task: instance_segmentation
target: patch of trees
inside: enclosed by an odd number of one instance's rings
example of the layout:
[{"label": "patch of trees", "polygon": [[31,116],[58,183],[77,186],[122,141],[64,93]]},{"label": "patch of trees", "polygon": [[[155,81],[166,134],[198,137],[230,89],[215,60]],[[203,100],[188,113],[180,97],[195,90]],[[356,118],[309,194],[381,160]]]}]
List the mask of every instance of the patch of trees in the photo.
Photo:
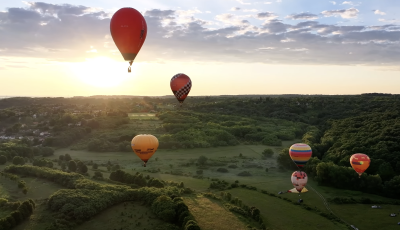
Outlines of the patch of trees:
[{"label": "patch of trees", "polygon": [[33,157],[33,151],[32,147],[31,147],[26,144],[20,143],[19,141],[17,142],[13,142],[9,141],[11,142],[1,143],[0,146],[0,155],[2,155],[6,156],[8,161],[12,161],[12,159],[16,156],[31,158]]},{"label": "patch of trees", "polygon": [[0,198],[0,207],[3,211],[3,209],[9,209],[13,211],[7,216],[0,219],[0,229],[5,230],[10,230],[17,226],[25,220],[29,218],[32,214],[35,208],[35,204],[33,200],[30,199],[21,203],[19,202],[8,202],[6,199]]},{"label": "patch of trees", "polygon": [[266,158],[270,158],[274,155],[274,151],[272,149],[268,148],[266,149],[264,149],[262,153],[263,157]]},{"label": "patch of trees", "polygon": [[224,190],[229,188],[229,183],[227,181],[223,180],[215,179],[211,179],[211,182],[209,188],[214,189],[220,190]]},{"label": "patch of trees", "polygon": [[[126,184],[134,184],[140,187],[143,187],[147,185],[148,184],[147,181],[143,175],[144,174],[142,174],[138,172],[134,175],[127,173],[121,170],[116,170],[110,174],[110,180],[117,181]],[[153,185],[162,186],[156,181],[154,181],[158,179],[152,179]]]},{"label": "patch of trees", "polygon": [[240,142],[249,143],[261,143],[266,145],[281,146],[283,140],[291,140],[295,138],[298,130],[303,130],[304,124],[298,124],[282,120],[266,119],[261,118],[255,119],[229,115],[211,114],[197,112],[181,111],[168,111],[159,113],[158,116],[163,122],[163,127],[168,133],[160,137],[160,147],[165,148],[183,148],[210,147],[236,145]]},{"label": "patch of trees", "polygon": [[87,129],[80,127],[76,127],[78,128],[72,128],[62,132],[57,135],[53,137],[49,137],[44,140],[42,144],[43,146],[56,147],[66,147],[77,141],[82,139],[82,138],[88,134],[88,130],[85,130]]},{"label": "patch of trees", "polygon": [[53,162],[45,158],[37,159],[36,157],[33,161],[32,165],[34,166],[43,167],[53,168]]}]

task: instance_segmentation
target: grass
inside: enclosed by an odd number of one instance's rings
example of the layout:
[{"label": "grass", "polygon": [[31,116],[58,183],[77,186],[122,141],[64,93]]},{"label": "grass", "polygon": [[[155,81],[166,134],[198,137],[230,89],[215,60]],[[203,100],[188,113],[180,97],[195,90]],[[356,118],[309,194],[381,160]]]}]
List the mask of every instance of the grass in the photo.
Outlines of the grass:
[{"label": "grass", "polygon": [[194,197],[184,197],[184,201],[186,205],[188,205],[190,211],[198,222],[201,229],[204,230],[216,230],[214,229],[223,230],[227,230],[246,229],[246,225],[235,215],[223,207],[216,201],[211,200],[205,197],[199,196]]},{"label": "grass", "polygon": [[[397,224],[400,220],[400,205],[381,205],[382,209],[372,209],[371,206],[373,205],[359,204],[352,204],[350,205],[331,205],[331,209],[336,213],[340,213],[340,217],[341,216],[347,217],[347,221],[354,224],[357,228],[362,229],[374,229],[385,230],[398,229],[400,228]],[[396,213],[397,215],[396,217],[392,217],[388,216],[392,213]]]},{"label": "grass", "polygon": [[139,120],[145,119],[143,120],[150,119],[158,119],[155,117],[155,113],[129,113],[128,116],[130,119],[141,119]]},{"label": "grass", "polygon": [[17,226],[12,229],[14,230],[41,230],[46,229],[47,226],[53,221],[53,217],[51,212],[47,210],[47,208],[46,201],[35,201],[36,205],[36,207],[33,213],[30,217],[29,220],[27,220],[23,222]]},{"label": "grass", "polygon": [[[139,202],[126,202],[126,207],[123,203],[109,208],[93,218],[77,227],[76,230],[99,229],[105,230],[124,229],[124,230],[129,229],[141,230],[148,229],[153,229],[157,227],[157,226],[162,227],[165,223],[164,221],[160,220],[152,213],[150,208],[146,206],[142,206]],[[125,213],[122,217],[121,213]],[[140,221],[140,225],[136,225],[139,223]],[[132,215],[132,218],[129,216]]]},{"label": "grass", "polygon": [[263,194],[257,191],[253,191],[240,188],[229,190],[233,197],[237,197],[242,200],[243,203],[250,206],[254,206],[260,209],[262,217],[266,220],[266,226],[278,230],[316,229],[346,229],[344,225],[337,224],[313,212],[306,211],[299,206],[295,205],[283,200]]},{"label": "grass", "polygon": [[3,177],[2,176],[0,184],[1,198],[5,198],[11,201],[17,201],[19,200],[23,201],[28,199],[39,200],[45,199],[58,190],[63,188],[63,187],[43,179],[30,177],[21,178],[21,180],[25,181],[28,188],[27,195],[23,194],[22,189],[17,187],[17,182]]},{"label": "grass", "polygon": [[[267,226],[271,229],[345,229],[341,226],[313,212],[307,211],[300,207],[280,199],[263,194],[259,191],[263,189],[276,194],[280,191],[286,191],[292,188],[290,180],[291,171],[281,171],[277,169],[276,158],[277,154],[266,160],[261,160],[261,152],[269,146],[257,145],[241,145],[236,146],[196,149],[185,149],[173,150],[159,149],[148,163],[146,168],[142,167],[141,162],[133,152],[107,152],[103,153],[89,152],[84,150],[74,151],[66,149],[58,149],[50,159],[58,159],[59,155],[69,153],[73,159],[78,159],[84,161],[92,161],[99,164],[108,162],[117,163],[122,166],[125,171],[133,174],[139,172],[156,178],[184,183],[186,187],[192,188],[198,191],[207,191],[211,181],[207,178],[216,178],[233,183],[236,179],[240,183],[257,187],[258,191],[238,188],[228,190],[233,196],[242,200],[244,204],[253,205],[259,208]],[[339,205],[331,204],[332,211],[339,217],[361,229],[389,229],[391,225],[400,221],[398,217],[394,218],[389,217],[390,212],[399,212],[400,206],[382,205],[383,209],[379,210],[371,209],[369,205]],[[228,169],[229,173],[221,173],[216,171],[220,166],[210,166],[203,170],[204,179],[191,178],[199,168],[194,165],[187,167],[181,165],[191,161],[195,162],[201,154],[213,161],[231,162],[236,160],[239,168],[233,169],[223,166]],[[357,198],[364,197],[376,200],[392,200],[378,196],[355,191],[343,190],[318,185],[310,179],[309,184],[326,198],[332,198],[338,196],[345,196]],[[26,197],[39,199],[46,198],[60,187],[50,183],[43,184],[44,181],[32,178],[23,178],[31,188]],[[308,193],[300,194],[305,204],[327,213],[328,212],[321,199],[313,190],[309,189]],[[23,199],[22,193],[13,180],[11,185],[4,185],[6,180],[1,180],[0,196],[9,196],[14,193],[18,194],[12,199]],[[205,205],[219,205],[197,197],[187,202],[198,202]],[[262,169],[241,167],[248,162],[258,163],[264,167]],[[288,198],[295,202],[299,199],[298,194],[285,193],[279,196]],[[242,171],[248,171],[253,175],[249,177],[241,177],[236,174]],[[104,177],[109,178],[109,173],[103,165],[98,168],[103,171]],[[171,171],[179,170],[187,176],[170,175]],[[283,143],[285,148],[298,141],[296,140]],[[148,173],[149,169],[160,169],[161,173]],[[209,221],[199,225],[217,224],[209,219]],[[244,156],[252,159],[243,159],[238,157],[240,153]],[[94,172],[89,165],[89,174],[93,176]],[[277,153],[281,148],[271,147]],[[35,185],[42,185],[42,188],[35,188]],[[269,172],[265,172],[265,167],[269,167]],[[95,228],[87,224],[87,229]],[[0,170],[5,167],[0,165]],[[7,192],[3,193],[6,186]]]}]

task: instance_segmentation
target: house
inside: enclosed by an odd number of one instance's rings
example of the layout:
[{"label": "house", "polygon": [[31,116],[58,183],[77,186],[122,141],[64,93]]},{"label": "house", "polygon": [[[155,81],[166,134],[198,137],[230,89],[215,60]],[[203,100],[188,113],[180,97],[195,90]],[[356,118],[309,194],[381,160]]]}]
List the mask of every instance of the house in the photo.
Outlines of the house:
[{"label": "house", "polygon": [[396,217],[396,214],[395,213],[391,213],[390,216],[392,217]]},{"label": "house", "polygon": [[35,113],[32,117],[36,119],[37,117],[37,115]]}]

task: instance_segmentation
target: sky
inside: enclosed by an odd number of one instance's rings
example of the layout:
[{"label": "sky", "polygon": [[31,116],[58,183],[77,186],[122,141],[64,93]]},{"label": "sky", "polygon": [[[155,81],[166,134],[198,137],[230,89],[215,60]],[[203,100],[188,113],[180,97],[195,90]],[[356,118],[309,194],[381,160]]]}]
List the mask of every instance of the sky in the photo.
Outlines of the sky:
[{"label": "sky", "polygon": [[[171,95],[170,80],[176,73],[184,73],[190,77],[193,84],[189,96],[255,94],[355,94],[376,92],[400,94],[400,1],[395,0],[336,1],[316,0],[266,0],[262,1],[240,0],[159,0],[134,1],[130,0],[51,0],[39,2],[12,0],[0,0],[0,96],[51,96],[132,95],[154,96]],[[132,73],[127,72],[128,63],[124,61],[113,41],[110,32],[110,19],[117,10],[124,7],[133,7],[143,14],[148,27],[147,38],[132,66]]]}]

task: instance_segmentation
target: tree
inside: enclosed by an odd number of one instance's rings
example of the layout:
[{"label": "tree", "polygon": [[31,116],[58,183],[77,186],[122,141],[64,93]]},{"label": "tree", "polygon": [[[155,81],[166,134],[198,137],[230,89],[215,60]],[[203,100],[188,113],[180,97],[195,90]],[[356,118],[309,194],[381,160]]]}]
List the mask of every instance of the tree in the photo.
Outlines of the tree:
[{"label": "tree", "polygon": [[94,163],[92,166],[92,169],[96,170],[97,168],[98,170],[98,164]]},{"label": "tree", "polygon": [[390,163],[388,162],[383,162],[379,167],[379,171],[378,169],[379,174],[382,179],[382,180],[386,181],[391,179],[395,174],[395,173]]},{"label": "tree", "polygon": [[72,159],[70,155],[69,154],[65,154],[64,160],[67,162],[71,161]]},{"label": "tree", "polygon": [[61,169],[64,170],[66,169],[66,164],[67,163],[63,162],[61,164]]},{"label": "tree", "polygon": [[168,222],[173,222],[175,218],[176,214],[176,205],[171,198],[165,195],[161,195],[155,199],[151,207],[152,211],[161,219]]},{"label": "tree", "polygon": [[0,155],[0,165],[4,165],[7,161],[7,157],[3,155]]},{"label": "tree", "polygon": [[87,173],[88,169],[88,168],[84,163],[79,170],[80,173]]},{"label": "tree", "polygon": [[205,165],[208,159],[208,158],[204,156],[200,156],[198,159],[198,164],[201,165]]},{"label": "tree", "polygon": [[24,165],[25,163],[25,162],[24,158],[23,158],[19,156],[15,156],[13,159],[13,164],[16,165]]},{"label": "tree", "polygon": [[289,153],[289,149],[288,148],[282,149],[281,154],[280,152],[277,158],[277,163],[283,167],[289,169],[297,169],[297,167],[293,161],[290,157]]},{"label": "tree", "polygon": [[75,161],[71,160],[70,160],[68,165],[68,169],[72,172],[76,172],[77,168],[77,165]]},{"label": "tree", "polygon": [[94,178],[103,178],[103,174],[101,172],[97,171],[94,173]]},{"label": "tree", "polygon": [[274,153],[272,149],[268,148],[266,149],[262,152],[262,153],[264,157],[268,158],[272,157]]},{"label": "tree", "polygon": [[65,156],[64,155],[60,155],[59,158],[60,161],[64,161]]}]

